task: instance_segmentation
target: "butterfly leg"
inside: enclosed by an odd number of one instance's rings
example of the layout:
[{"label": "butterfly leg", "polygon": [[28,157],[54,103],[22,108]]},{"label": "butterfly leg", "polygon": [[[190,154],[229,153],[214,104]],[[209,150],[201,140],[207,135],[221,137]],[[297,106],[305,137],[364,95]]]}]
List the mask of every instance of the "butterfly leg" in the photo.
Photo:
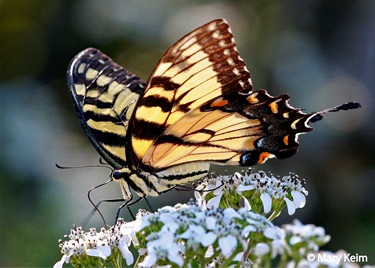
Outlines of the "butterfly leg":
[{"label": "butterfly leg", "polygon": [[[104,217],[99,209],[100,204],[104,202],[121,202],[128,201],[122,198],[118,198],[120,199],[105,199],[101,200],[96,204],[94,204],[90,199],[90,201],[94,207],[94,208],[84,220],[82,224],[82,226],[85,226],[92,217],[96,211],[97,212],[98,212],[104,224],[104,226],[107,226],[106,222],[104,218]],[[116,222],[118,217],[116,215]]]},{"label": "butterfly leg", "polygon": [[[121,212],[122,208],[127,207],[128,210],[133,219],[134,220],[135,220],[135,216],[134,215],[130,209],[130,206],[137,203],[143,199],[145,197],[140,197],[134,201],[132,202],[131,202],[133,198],[132,196],[131,199],[128,200],[119,207],[117,212],[115,222],[119,218],[120,210]],[[123,201],[125,201],[124,198]]]}]

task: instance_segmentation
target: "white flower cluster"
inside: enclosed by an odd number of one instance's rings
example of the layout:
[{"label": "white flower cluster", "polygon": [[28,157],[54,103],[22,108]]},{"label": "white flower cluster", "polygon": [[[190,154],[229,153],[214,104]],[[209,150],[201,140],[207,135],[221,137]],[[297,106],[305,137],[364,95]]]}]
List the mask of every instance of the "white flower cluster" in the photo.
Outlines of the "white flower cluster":
[{"label": "white flower cluster", "polygon": [[[270,267],[278,262],[278,267],[318,267],[322,260],[329,262],[339,255],[332,253],[325,253],[326,259],[319,260],[319,248],[330,240],[330,236],[325,234],[325,230],[312,224],[304,225],[297,220],[280,228],[272,224],[271,220],[278,216],[286,206],[290,215],[297,209],[304,206],[308,192],[304,189],[304,183],[293,174],[279,178],[261,171],[254,173],[250,171],[232,175],[220,176],[206,179],[196,186],[195,196],[198,202],[161,208],[155,213],[150,213],[143,210],[138,211],[135,221],[126,223],[120,218],[114,226],[107,229],[103,228],[98,232],[93,227],[87,233],[80,227],[73,227],[70,234],[60,244],[63,255],[60,261],[55,264],[54,268],[61,268],[64,263],[69,263],[74,267],[107,267],[110,263],[116,268],[122,267],[121,261],[125,259],[126,265],[140,267],[250,267]],[[129,247],[138,250],[138,258],[136,263]]]},{"label": "white flower cluster", "polygon": [[[325,228],[321,227],[310,224],[304,225],[299,221],[295,219],[292,224],[286,224],[281,227],[285,232],[285,236],[287,241],[290,246],[294,246],[298,247],[299,253],[302,255],[312,251],[317,251],[320,247],[320,246],[324,245],[330,241],[331,237],[325,234]],[[303,247],[300,246],[303,245]]]},{"label": "white flower cluster", "polygon": [[[120,251],[125,259],[127,264],[128,265],[132,264],[134,260],[132,253],[128,249],[132,240],[134,241],[135,236],[131,236],[131,232],[120,231],[125,223],[122,219],[119,219],[116,224],[107,230],[103,227],[98,233],[95,228],[90,228],[89,232],[83,231],[82,227],[73,226],[69,235],[65,237],[65,241],[60,240],[59,245],[63,254],[61,260],[54,265],[54,268],[61,268],[64,262],[73,264],[78,263],[84,263],[88,266],[98,264],[98,259],[99,258],[104,261],[112,261],[111,258],[116,255],[116,251]],[[98,257],[98,258],[90,258],[90,256],[94,257]],[[95,263],[91,263],[92,260]]]},{"label": "white flower cluster", "polygon": [[[276,237],[273,241],[265,243],[263,242],[257,244],[254,249],[254,253],[257,257],[261,257],[269,253],[272,259],[276,258],[278,255],[287,257],[288,255],[292,260],[294,256],[307,256],[307,254],[318,250],[320,246],[324,245],[330,240],[330,236],[325,234],[324,228],[313,225],[312,224],[304,225],[298,220],[294,220],[292,224],[287,224],[277,229]],[[257,259],[261,261],[261,258]]]},{"label": "white flower cluster", "polygon": [[[180,205],[173,207],[165,207],[157,213],[138,218],[134,223],[134,228],[138,235],[140,241],[139,233],[143,236],[147,242],[146,249],[142,251],[146,253],[142,262],[137,264],[141,267],[150,267],[154,265],[165,265],[171,262],[181,267],[182,266],[196,265],[200,266],[215,260],[219,258],[223,261],[228,260],[234,260],[241,261],[245,251],[248,249],[248,244],[250,240],[254,243],[261,238],[266,237],[270,239],[274,239],[274,227],[271,222],[264,217],[247,210],[243,208],[237,211],[232,208],[220,209],[203,210],[201,206],[193,205]],[[194,265],[190,262],[195,261]],[[202,263],[198,262],[203,259]]]},{"label": "white flower cluster", "polygon": [[258,241],[277,239],[276,235],[278,228],[263,216],[254,213],[243,208],[237,211],[232,208],[222,209],[222,208],[206,210],[195,204],[179,204],[174,207],[164,207],[154,214],[146,213],[141,210],[134,221],[126,223],[120,218],[115,225],[107,230],[103,228],[98,232],[92,227],[89,232],[83,231],[81,227],[73,227],[70,234],[65,241],[60,241],[60,245],[63,256],[60,261],[55,264],[54,268],[61,268],[64,262],[71,263],[74,267],[89,266],[105,267],[109,262],[119,262],[118,258],[123,257],[128,265],[133,264],[134,258],[128,248],[131,244],[138,249],[141,261],[137,263],[137,267],[149,267],[167,265],[172,263],[180,267],[189,265],[193,267],[213,263],[229,261],[244,262],[250,262],[245,253],[249,247],[253,247]]},{"label": "white flower cluster", "polygon": [[304,183],[300,180],[296,174],[292,174],[278,178],[261,171],[252,173],[251,169],[241,174],[237,172],[233,175],[217,176],[213,178],[208,178],[204,180],[196,186],[195,196],[199,204],[205,207],[212,208],[217,208],[222,204],[238,208],[242,200],[246,208],[260,214],[262,207],[264,215],[272,211],[273,215],[272,219],[280,214],[283,207],[287,206],[289,215],[293,215],[296,209],[304,207],[308,193],[304,187]]}]

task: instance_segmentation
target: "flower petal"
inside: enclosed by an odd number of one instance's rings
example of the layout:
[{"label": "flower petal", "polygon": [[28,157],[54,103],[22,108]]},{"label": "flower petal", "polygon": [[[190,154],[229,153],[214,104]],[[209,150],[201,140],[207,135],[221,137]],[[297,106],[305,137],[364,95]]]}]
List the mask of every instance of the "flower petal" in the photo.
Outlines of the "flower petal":
[{"label": "flower petal", "polygon": [[293,215],[294,214],[296,209],[294,203],[286,197],[284,197],[284,201],[285,201],[287,206],[288,212],[289,215]]},{"label": "flower petal", "polygon": [[297,236],[292,236],[289,240],[289,244],[293,246],[294,245],[298,243],[303,241],[301,237]]},{"label": "flower petal", "polygon": [[217,221],[215,217],[211,216],[209,216],[208,218],[207,216],[205,223],[206,221],[206,226],[208,230],[212,230],[216,227]]},{"label": "flower petal", "polygon": [[138,266],[143,267],[151,267],[157,262],[157,258],[156,255],[152,254],[154,255],[149,255],[145,257],[145,258],[142,262],[138,263]]},{"label": "flower petal", "polygon": [[237,240],[233,235],[229,235],[225,237],[221,237],[218,242],[222,253],[226,258],[230,257],[231,253],[235,250],[235,248],[237,245]]},{"label": "flower petal", "polygon": [[70,256],[64,254],[59,262],[58,262],[52,267],[55,268],[62,268],[63,266],[64,261],[65,263],[69,263],[70,257]]},{"label": "flower petal", "polygon": [[120,250],[124,259],[126,260],[126,264],[129,266],[134,262],[134,258],[131,252],[129,251],[128,246],[125,239],[121,239],[118,247],[119,247]]},{"label": "flower petal", "polygon": [[205,234],[202,239],[201,244],[206,247],[213,244],[217,238],[217,234],[213,233],[214,232],[210,232],[206,234]]},{"label": "flower petal", "polygon": [[246,185],[246,186],[242,184],[241,184],[237,187],[236,191],[238,191],[236,192],[240,194],[245,191],[249,191],[255,189],[255,185]]},{"label": "flower petal", "polygon": [[257,228],[255,226],[251,225],[246,225],[248,226],[244,226],[246,227],[242,229],[241,234],[242,236],[247,238],[249,235],[249,233],[254,232],[258,231],[257,230]]},{"label": "flower petal", "polygon": [[223,192],[219,192],[221,193],[219,194],[218,195],[214,197],[209,200],[208,200],[207,204],[207,208],[211,209],[215,209],[219,207],[219,204],[223,194]]},{"label": "flower petal", "polygon": [[86,252],[87,255],[101,258],[104,260],[108,259],[107,258],[103,253],[101,250],[97,249],[87,249]]},{"label": "flower petal", "polygon": [[268,193],[264,192],[263,192],[260,197],[260,198],[262,201],[263,205],[264,213],[266,213],[270,212],[272,205],[272,199],[270,195]]},{"label": "flower petal", "polygon": [[249,211],[252,209],[250,203],[247,198],[244,198],[243,196],[242,200],[244,201],[244,208]]},{"label": "flower petal", "polygon": [[296,208],[303,208],[306,202],[306,196],[301,193],[297,191],[293,190],[291,193],[293,198],[293,202],[294,202]]},{"label": "flower petal", "polygon": [[242,217],[235,209],[231,208],[228,208],[224,210],[224,217],[228,219],[239,218],[237,219],[242,219]]},{"label": "flower petal", "polygon": [[265,236],[269,238],[274,240],[277,239],[283,239],[285,237],[285,233],[284,235],[283,230],[275,226],[271,226],[273,227],[267,227],[263,232]]},{"label": "flower petal", "polygon": [[266,254],[270,251],[270,248],[268,244],[264,243],[260,242],[262,243],[258,243],[255,247],[254,250],[254,254],[258,257],[260,257]]}]

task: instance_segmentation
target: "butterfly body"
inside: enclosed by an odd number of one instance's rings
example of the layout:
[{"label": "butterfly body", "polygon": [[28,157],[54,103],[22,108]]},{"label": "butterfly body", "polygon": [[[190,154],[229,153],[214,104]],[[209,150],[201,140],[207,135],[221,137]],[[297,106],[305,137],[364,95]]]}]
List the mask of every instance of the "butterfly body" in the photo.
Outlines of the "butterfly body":
[{"label": "butterfly body", "polygon": [[[298,148],[297,135],[313,130],[308,125],[309,121],[318,121],[321,113],[340,110],[340,106],[317,113],[306,114],[288,104],[289,95],[273,97],[264,90],[253,91],[250,75],[235,46],[232,34],[226,21],[216,20],[202,26],[188,34],[174,44],[162,57],[147,83],[117,64],[97,49],[91,48],[84,50],[73,59],[68,70],[68,83],[76,112],[87,135],[100,154],[114,169],[113,178],[119,182],[125,199],[131,199],[131,188],[140,196],[156,196],[178,185],[189,183],[207,175],[211,163],[225,165],[240,165],[249,166],[263,163],[271,157],[286,158],[294,154]],[[358,108],[357,104],[345,108]]]}]

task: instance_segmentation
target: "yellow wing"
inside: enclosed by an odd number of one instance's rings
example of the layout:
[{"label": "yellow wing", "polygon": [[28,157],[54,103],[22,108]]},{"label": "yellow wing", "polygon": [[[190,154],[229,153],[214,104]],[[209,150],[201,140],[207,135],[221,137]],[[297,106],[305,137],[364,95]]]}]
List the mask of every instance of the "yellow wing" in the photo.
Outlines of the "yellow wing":
[{"label": "yellow wing", "polygon": [[267,159],[272,157],[285,158],[294,154],[298,148],[297,134],[308,132],[313,129],[306,124],[317,114],[305,114],[290,106],[287,101],[289,97],[285,95],[277,97],[272,97],[264,89],[246,95],[236,92],[209,102],[202,106],[189,112],[168,128],[150,147],[143,158],[143,163],[157,170],[186,163],[198,161],[229,165],[245,165],[249,166],[264,163]]},{"label": "yellow wing", "polygon": [[170,126],[174,124],[192,110],[196,109],[206,103],[228,94],[244,92],[249,93],[252,89],[250,75],[236,48],[229,26],[225,20],[216,20],[198,28],[184,37],[175,44],[164,54],[151,76],[143,96],[139,99],[132,122],[131,133],[131,145],[133,149],[136,161],[140,161],[155,141]]},{"label": "yellow wing", "polygon": [[215,20],[189,33],[170,48],[163,56],[149,79],[146,89],[137,104],[131,123],[129,142],[133,152],[128,158],[132,159],[133,168],[150,172],[166,171],[162,175],[178,173],[181,180],[190,180],[188,173],[196,170],[181,171],[190,163],[210,163],[249,166],[262,163],[271,157],[286,158],[295,154],[298,148],[298,135],[313,130],[307,123],[316,121],[322,118],[321,113],[356,108],[356,105],[341,106],[316,113],[304,113],[288,104],[289,95],[273,97],[264,90],[252,91],[251,79],[244,62],[239,55],[229,26],[225,20]]}]

